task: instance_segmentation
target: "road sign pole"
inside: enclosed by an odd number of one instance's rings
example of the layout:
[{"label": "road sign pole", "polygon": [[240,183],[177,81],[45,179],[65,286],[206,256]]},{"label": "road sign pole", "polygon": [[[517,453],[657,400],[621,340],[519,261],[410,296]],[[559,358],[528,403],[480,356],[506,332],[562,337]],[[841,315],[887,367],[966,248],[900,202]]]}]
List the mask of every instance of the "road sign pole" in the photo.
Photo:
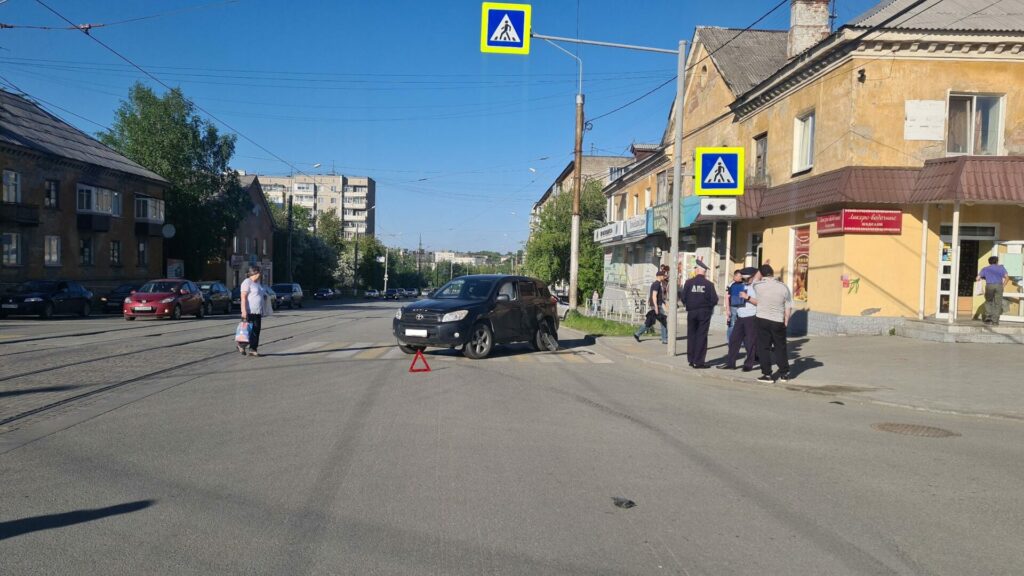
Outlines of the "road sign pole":
[{"label": "road sign pole", "polygon": [[678,335],[678,315],[677,311],[678,301],[679,275],[678,259],[679,255],[680,210],[682,171],[682,151],[684,106],[685,62],[685,41],[680,41],[678,49],[678,71],[675,104],[674,142],[673,147],[674,158],[673,181],[671,196],[670,253],[670,288],[668,296],[668,338],[667,355],[673,358],[676,354]]},{"label": "road sign pole", "polygon": [[573,207],[571,226],[570,286],[569,293],[569,304],[570,310],[576,310],[577,306],[580,228],[580,206],[582,186],[582,147],[584,112],[584,94],[578,93],[576,99],[576,120],[575,143]]}]

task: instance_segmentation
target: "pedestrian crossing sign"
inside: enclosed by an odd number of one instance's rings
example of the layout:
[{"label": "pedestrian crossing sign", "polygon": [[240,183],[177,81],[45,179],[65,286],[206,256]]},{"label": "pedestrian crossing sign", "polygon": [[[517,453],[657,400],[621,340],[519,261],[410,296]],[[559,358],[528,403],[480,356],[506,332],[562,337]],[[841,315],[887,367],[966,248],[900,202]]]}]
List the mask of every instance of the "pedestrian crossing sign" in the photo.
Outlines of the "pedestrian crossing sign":
[{"label": "pedestrian crossing sign", "polygon": [[515,4],[484,2],[482,6],[481,31],[481,51],[487,53],[522,54],[528,54],[530,46],[531,12],[533,6],[526,4]]},{"label": "pedestrian crossing sign", "polygon": [[695,164],[695,194],[699,196],[739,196],[744,194],[744,149],[740,147],[708,147],[697,148]]}]

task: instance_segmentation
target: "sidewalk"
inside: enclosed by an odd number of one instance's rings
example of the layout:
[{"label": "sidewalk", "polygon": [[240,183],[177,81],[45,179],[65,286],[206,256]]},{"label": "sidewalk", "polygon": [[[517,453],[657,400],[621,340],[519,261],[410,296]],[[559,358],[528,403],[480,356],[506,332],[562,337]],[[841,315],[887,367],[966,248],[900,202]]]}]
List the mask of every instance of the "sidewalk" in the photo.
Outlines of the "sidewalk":
[{"label": "sidewalk", "polygon": [[[1019,369],[1023,349],[1018,346],[930,342],[891,336],[809,336],[790,338],[791,378],[787,384],[778,383],[773,386],[797,391],[833,394],[885,404],[937,412],[1000,417],[1024,420],[1024,378]],[[691,377],[734,381],[762,387],[754,380],[761,374],[758,369],[745,373],[740,370],[692,369],[687,364],[685,334],[678,339],[678,355],[670,358],[656,336],[647,335],[639,345],[632,337],[599,337],[596,344],[630,359],[684,373]],[[727,352],[724,329],[711,329],[707,361],[715,366],[722,363]],[[581,333],[563,327],[559,330],[581,337]]]}]

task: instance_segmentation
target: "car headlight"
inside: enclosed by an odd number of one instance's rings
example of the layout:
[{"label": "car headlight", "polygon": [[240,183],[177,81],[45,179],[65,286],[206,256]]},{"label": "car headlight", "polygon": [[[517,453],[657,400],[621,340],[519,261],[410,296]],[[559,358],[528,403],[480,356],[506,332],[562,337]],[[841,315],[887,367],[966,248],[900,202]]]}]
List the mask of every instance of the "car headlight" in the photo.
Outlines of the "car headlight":
[{"label": "car headlight", "polygon": [[175,298],[173,297],[169,297],[160,301],[160,303],[167,304],[174,302]]},{"label": "car headlight", "polygon": [[24,299],[24,302],[29,303],[43,302],[43,299],[38,297],[32,297]]},{"label": "car headlight", "polygon": [[395,318],[399,320],[403,319],[402,318],[402,309],[398,309],[395,314]]},{"label": "car headlight", "polygon": [[131,297],[126,297],[123,302],[125,304],[130,304],[133,302]]},{"label": "car headlight", "polygon": [[102,302],[106,302],[107,300],[107,298],[105,297],[101,297],[100,300]]},{"label": "car headlight", "polygon": [[458,311],[450,312],[445,314],[442,318],[442,322],[453,322],[463,320],[468,314],[469,310],[460,310]]}]

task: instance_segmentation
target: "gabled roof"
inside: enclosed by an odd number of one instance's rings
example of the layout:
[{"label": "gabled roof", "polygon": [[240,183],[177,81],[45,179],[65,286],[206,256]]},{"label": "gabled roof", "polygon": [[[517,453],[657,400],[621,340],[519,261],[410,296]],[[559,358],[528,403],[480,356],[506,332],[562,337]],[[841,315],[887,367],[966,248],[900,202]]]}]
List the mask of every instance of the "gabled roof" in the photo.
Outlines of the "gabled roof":
[{"label": "gabled roof", "polygon": [[[974,0],[929,0],[911,10],[885,26],[886,29],[942,31],[1024,31],[1024,0],[1004,0],[997,2]],[[912,4],[914,0],[886,0],[847,23],[845,27],[856,28],[868,28],[881,24],[894,15]]]},{"label": "gabled roof", "polygon": [[239,175],[240,186],[249,193],[251,199],[253,196],[262,208],[261,212],[265,219],[269,220],[272,228],[274,225],[274,221],[271,215],[270,206],[265,194],[259,181],[257,175],[253,174]]},{"label": "gabled roof", "polygon": [[711,59],[734,95],[742,94],[762,81],[781,68],[787,61],[787,45],[788,31],[766,30],[747,30],[700,26],[696,31],[696,40],[703,44]]},{"label": "gabled roof", "polygon": [[69,159],[129,174],[164,184],[169,184],[164,178],[132,161],[124,156],[44,110],[37,105],[22,97],[0,89],[0,144],[8,144],[50,155]]}]

